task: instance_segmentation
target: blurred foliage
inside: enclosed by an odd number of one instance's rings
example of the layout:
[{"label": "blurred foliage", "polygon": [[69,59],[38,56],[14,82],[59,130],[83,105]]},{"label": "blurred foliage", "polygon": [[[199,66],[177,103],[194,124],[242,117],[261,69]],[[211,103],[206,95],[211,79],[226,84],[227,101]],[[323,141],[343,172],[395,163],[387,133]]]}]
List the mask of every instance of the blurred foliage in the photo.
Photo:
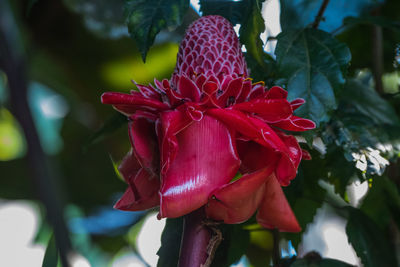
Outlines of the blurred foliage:
[{"label": "blurred foliage", "polygon": [[176,27],[182,23],[183,16],[188,7],[189,1],[187,0],[125,0],[125,14],[129,32],[132,37],[136,42],[141,53],[143,61],[145,61],[148,49],[153,43],[157,34],[163,29],[169,27]]},{"label": "blurred foliage", "polygon": [[329,112],[336,108],[335,92],[344,84],[346,69],[351,58],[350,52],[346,45],[339,42],[328,33],[314,29],[307,28],[299,30],[288,30],[284,31],[277,36],[278,42],[275,52],[278,64],[279,75],[286,80],[288,94],[288,98],[292,100],[298,97],[305,99],[306,103],[296,112],[302,117],[308,117],[314,121],[317,125],[329,119]]},{"label": "blurred foliage", "polygon": [[[284,191],[302,228],[299,234],[281,233],[281,239],[290,240],[294,250],[298,249],[304,233],[313,222],[317,211],[324,205],[328,205],[347,221],[346,232],[350,242],[364,266],[397,266],[394,232],[400,230],[400,118],[400,62],[400,0],[379,0],[329,1],[318,28],[311,27],[324,0],[280,0],[282,32],[266,41],[278,40],[274,54],[265,53],[262,36],[265,27],[262,15],[263,0],[200,0],[202,15],[218,14],[241,26],[239,32],[252,78],[256,81],[263,80],[268,86],[280,85],[287,89],[291,100],[300,96],[308,102],[296,113],[314,120],[319,126],[314,131],[301,135],[307,143],[313,160],[301,162],[297,177]],[[135,250],[135,241],[143,222],[144,213],[122,213],[111,211],[112,205],[126,187],[115,171],[115,165],[130,148],[125,119],[100,103],[100,95],[106,90],[126,91],[137,90],[130,80],[143,84],[152,83],[154,79],[169,78],[174,68],[178,46],[171,30],[179,27],[188,11],[189,1],[183,0],[120,0],[116,1],[96,0],[15,0],[0,1],[0,25],[7,30],[0,37],[0,49],[5,41],[14,44],[11,53],[0,53],[1,61],[10,56],[23,58],[27,69],[28,100],[38,133],[56,182],[61,189],[73,247],[95,266],[110,266],[110,262],[127,250]],[[8,77],[0,70],[0,173],[0,199],[37,199],[36,186],[28,170],[25,155],[29,150],[9,98]],[[224,238],[215,256],[214,266],[229,266],[245,258],[248,266],[265,266],[273,260],[274,234],[257,226],[253,218],[244,224],[220,226]],[[182,229],[182,219],[167,219],[160,250],[158,266],[176,266]],[[292,254],[281,260],[281,266],[349,266],[345,263],[310,253],[303,256]],[[373,56],[372,27],[382,27],[382,74],[384,93],[375,91],[374,71],[377,64]],[[45,220],[36,240],[48,244],[44,264],[54,262],[54,239],[50,239],[51,228]],[[368,181],[369,191],[359,205],[350,202],[349,190],[354,181]],[[335,196],[322,185],[322,181],[333,185]]]},{"label": "blurred foliage", "polygon": [[3,108],[4,109],[0,109],[0,161],[7,161],[22,157],[26,151],[26,146],[23,134],[20,128],[18,123],[13,116],[7,109]]},{"label": "blurred foliage", "polygon": [[53,235],[51,235],[45,253],[42,265],[42,267],[52,267],[59,266],[59,258],[58,251],[55,240],[55,236]]}]

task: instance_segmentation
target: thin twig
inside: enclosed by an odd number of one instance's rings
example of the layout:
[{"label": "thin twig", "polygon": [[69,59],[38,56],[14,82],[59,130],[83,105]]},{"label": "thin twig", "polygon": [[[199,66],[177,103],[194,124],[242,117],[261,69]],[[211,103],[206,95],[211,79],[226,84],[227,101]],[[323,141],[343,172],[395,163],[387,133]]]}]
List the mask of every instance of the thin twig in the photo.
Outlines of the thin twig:
[{"label": "thin twig", "polygon": [[323,19],[323,15],[329,2],[329,0],[324,0],[319,10],[314,22],[312,26],[315,29],[317,29],[321,20]]},{"label": "thin twig", "polygon": [[[384,93],[382,77],[383,75],[384,62],[383,57],[383,36],[382,27],[377,25],[372,25],[372,32],[371,36],[372,46],[372,70],[374,78],[375,84],[375,89],[378,93],[382,95]],[[372,12],[372,15],[377,16],[380,14],[380,9],[378,8]]]}]

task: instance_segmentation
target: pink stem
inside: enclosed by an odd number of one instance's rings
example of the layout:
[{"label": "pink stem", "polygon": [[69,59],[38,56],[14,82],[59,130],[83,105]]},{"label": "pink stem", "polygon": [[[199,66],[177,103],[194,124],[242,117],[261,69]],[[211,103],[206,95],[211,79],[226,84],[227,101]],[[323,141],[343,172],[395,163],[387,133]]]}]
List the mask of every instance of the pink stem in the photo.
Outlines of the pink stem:
[{"label": "pink stem", "polygon": [[199,267],[206,263],[208,256],[208,246],[212,235],[209,228],[203,223],[205,217],[205,213],[203,207],[185,216],[184,221],[184,225],[180,251],[179,262],[178,267]]}]

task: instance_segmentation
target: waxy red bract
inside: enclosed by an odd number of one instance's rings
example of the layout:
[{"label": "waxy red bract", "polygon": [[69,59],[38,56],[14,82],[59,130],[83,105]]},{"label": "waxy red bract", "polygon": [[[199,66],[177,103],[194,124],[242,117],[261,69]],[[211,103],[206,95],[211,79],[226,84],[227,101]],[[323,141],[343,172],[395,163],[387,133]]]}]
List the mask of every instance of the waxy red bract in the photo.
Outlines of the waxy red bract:
[{"label": "waxy red bract", "polygon": [[[278,86],[266,89],[263,83],[252,83],[235,33],[230,22],[219,16],[205,16],[194,22],[188,29],[179,49],[176,68],[170,80],[154,81],[154,85],[137,85],[139,91],[133,91],[129,94],[110,92],[102,94],[102,103],[113,105],[115,109],[129,117],[129,132],[132,148],[119,167],[120,172],[129,185],[127,190],[114,207],[124,210],[142,210],[160,206],[159,218],[182,216],[204,206],[209,218],[227,223],[240,223],[246,221],[257,211],[257,221],[266,228],[277,228],[283,231],[296,232],[301,230],[280,186],[287,186],[296,175],[303,153],[296,139],[283,131],[303,131],[315,128],[314,122],[293,115],[293,111],[303,104],[304,100],[298,98],[288,103],[286,91]],[[233,179],[238,172],[242,175],[239,179]],[[304,157],[309,159],[309,154],[304,152]]]}]

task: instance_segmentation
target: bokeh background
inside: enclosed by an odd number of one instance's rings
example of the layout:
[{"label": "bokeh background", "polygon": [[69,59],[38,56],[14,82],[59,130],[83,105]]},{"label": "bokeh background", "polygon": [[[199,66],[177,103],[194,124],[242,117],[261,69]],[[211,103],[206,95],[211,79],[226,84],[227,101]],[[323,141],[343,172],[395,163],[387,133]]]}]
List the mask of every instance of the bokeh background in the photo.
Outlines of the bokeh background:
[{"label": "bokeh background", "polygon": [[[193,0],[181,26],[163,31],[158,35],[144,63],[134,41],[129,36],[123,13],[124,0],[0,0],[0,55],[3,65],[13,74],[8,76],[0,68],[0,266],[41,266],[55,260],[54,232],[59,233],[65,250],[72,251],[66,256],[73,267],[100,266],[155,266],[157,262],[156,252],[160,246],[160,236],[166,220],[158,221],[155,217],[156,211],[142,212],[125,212],[114,210],[112,206],[125,190],[125,185],[117,171],[118,164],[130,147],[125,118],[99,102],[101,94],[106,91],[128,92],[135,88],[131,80],[144,84],[150,83],[155,79],[169,78],[175,66],[178,45],[186,27],[199,16],[199,2]],[[323,206],[314,218],[314,223],[305,234],[300,249],[295,250],[288,240],[282,244],[282,256],[291,256],[316,250],[323,256],[339,259],[357,266],[360,261],[346,238],[345,221],[327,206]],[[342,41],[357,40],[349,43],[353,56],[350,72],[355,73],[357,69],[373,69],[370,57],[364,56],[374,43],[365,40],[365,25],[339,35]],[[385,93],[395,94],[399,92],[398,66],[393,68],[393,59],[400,61],[400,46],[395,56],[393,43],[400,42],[399,34],[385,33],[384,52],[385,64],[384,87]],[[279,1],[271,0],[263,5],[263,14],[267,27],[261,38],[275,37],[281,30]],[[327,13],[332,19],[322,26],[325,31],[341,31],[342,17],[359,14],[359,7],[355,4],[343,14],[334,10]],[[368,190],[368,181],[357,181],[348,188],[348,201],[356,205]],[[272,248],[272,235],[262,232],[251,235],[254,251]],[[388,16],[399,17],[396,1],[388,1],[384,11]],[[276,43],[273,39],[264,47],[266,52],[273,52]],[[334,189],[327,183],[321,184],[334,197]],[[245,257],[235,266],[249,266],[249,262]],[[317,10],[321,1],[312,1],[316,7],[308,6],[309,10]],[[387,164],[386,159],[377,157],[378,166]],[[315,149],[325,150],[324,145],[316,143]]]}]

